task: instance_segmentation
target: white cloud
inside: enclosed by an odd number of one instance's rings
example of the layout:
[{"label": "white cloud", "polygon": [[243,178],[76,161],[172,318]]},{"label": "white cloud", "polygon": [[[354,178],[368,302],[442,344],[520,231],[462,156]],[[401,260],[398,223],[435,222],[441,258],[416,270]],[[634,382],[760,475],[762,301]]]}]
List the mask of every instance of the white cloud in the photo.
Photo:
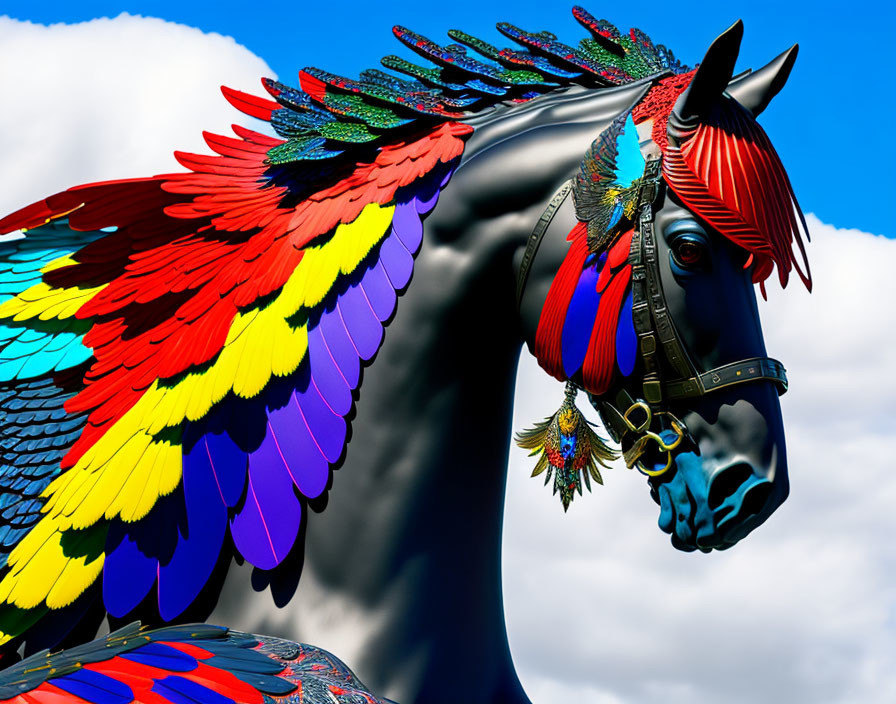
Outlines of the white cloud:
[{"label": "white cloud", "polygon": [[0,16],[0,86],[4,102],[0,116],[0,149],[5,167],[0,171],[0,210],[4,214],[77,183],[148,175],[181,169],[172,156],[173,149],[207,152],[201,130],[228,134],[231,122],[262,124],[229,108],[220,92],[220,84],[260,94],[259,77],[274,75],[266,63],[231,38],[156,19],[123,14],[113,19],[100,19],[74,25],[37,25]]},{"label": "white cloud", "polygon": [[[792,485],[791,498],[773,518],[734,550],[710,555],[678,553],[656,526],[657,510],[639,477],[620,468],[605,471],[606,486],[575,502],[566,516],[542,483],[527,478],[531,461],[514,448],[508,491],[504,568],[507,617],[512,649],[524,683],[535,702],[575,701],[579,704],[743,702],[896,702],[896,680],[890,666],[896,659],[896,552],[892,538],[896,483],[892,469],[896,376],[887,361],[892,357],[895,241],[831,227],[810,217],[816,292],[810,296],[794,285],[761,306],[770,353],[786,363],[792,389],[782,400],[787,425]],[[272,74],[264,62],[231,39],[162,21],[123,15],[113,20],[46,27],[0,18],[0,154],[0,211],[7,212],[73,183],[162,172],[176,167],[170,149],[204,150],[200,130],[227,132],[230,121],[251,122],[226,106],[217,88],[221,83],[257,93],[258,76]],[[563,389],[525,358],[521,366],[515,427],[522,428],[556,409]]]},{"label": "white cloud", "polygon": [[[762,527],[731,551],[709,555],[677,553],[656,526],[657,512],[642,478],[621,468],[605,471],[606,486],[575,502],[566,516],[541,482],[526,479],[531,462],[522,451],[513,448],[506,510],[504,571],[507,619],[512,648],[524,685],[547,701],[607,702],[753,702],[888,702],[896,700],[896,678],[890,666],[896,659],[896,551],[892,535],[896,487],[892,457],[896,378],[889,363],[895,339],[889,307],[896,298],[896,280],[890,272],[896,257],[896,240],[830,227],[809,216],[815,292],[810,295],[796,285],[770,292],[770,301],[760,305],[769,353],[785,362],[792,387],[783,400],[792,489],[788,502]],[[563,389],[523,355],[514,424],[518,429],[555,410],[545,398],[560,401]]]}]

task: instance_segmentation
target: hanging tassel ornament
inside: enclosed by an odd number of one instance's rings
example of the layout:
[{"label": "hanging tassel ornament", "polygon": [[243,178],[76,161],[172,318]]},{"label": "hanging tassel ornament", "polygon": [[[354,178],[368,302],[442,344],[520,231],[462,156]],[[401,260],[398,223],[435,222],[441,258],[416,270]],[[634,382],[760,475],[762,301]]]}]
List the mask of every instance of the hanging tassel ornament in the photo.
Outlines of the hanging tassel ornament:
[{"label": "hanging tassel ornament", "polygon": [[516,434],[515,441],[519,447],[531,451],[529,456],[540,455],[531,476],[535,477],[547,471],[545,485],[549,482],[553,472],[554,480],[553,494],[558,492],[565,512],[577,492],[582,495],[582,478],[590,493],[592,479],[599,484],[603,484],[598,466],[609,467],[608,462],[615,460],[618,456],[593,430],[575,404],[577,388],[573,383],[567,382],[564,402],[555,414],[528,430]]}]

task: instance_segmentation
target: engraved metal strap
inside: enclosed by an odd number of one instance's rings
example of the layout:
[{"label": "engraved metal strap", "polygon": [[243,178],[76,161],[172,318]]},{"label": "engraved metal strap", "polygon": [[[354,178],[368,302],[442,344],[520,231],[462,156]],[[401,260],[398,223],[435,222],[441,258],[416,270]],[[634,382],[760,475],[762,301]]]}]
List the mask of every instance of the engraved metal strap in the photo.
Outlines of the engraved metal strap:
[{"label": "engraved metal strap", "polygon": [[782,394],[787,390],[788,384],[784,366],[776,359],[764,357],[756,357],[721,366],[691,378],[670,382],[666,386],[667,397],[674,399],[696,397],[724,388],[743,383],[763,380],[775,383]]},{"label": "engraved metal strap", "polygon": [[533,260],[545,233],[556,213],[569,195],[572,188],[572,178],[561,185],[548,204],[535,226],[529,238],[519,269],[516,294],[517,309],[520,308],[523,294]]},{"label": "engraved metal strap", "polygon": [[[661,159],[657,159],[647,162],[639,195],[639,219],[633,235],[629,260],[632,266],[633,324],[638,335],[640,353],[644,368],[642,387],[645,400],[652,404],[659,404],[662,400],[661,361],[657,355],[658,343],[674,333],[665,312],[665,302],[658,274],[656,247],[653,222],[653,202],[658,195]],[[666,322],[661,329],[660,318]]]}]

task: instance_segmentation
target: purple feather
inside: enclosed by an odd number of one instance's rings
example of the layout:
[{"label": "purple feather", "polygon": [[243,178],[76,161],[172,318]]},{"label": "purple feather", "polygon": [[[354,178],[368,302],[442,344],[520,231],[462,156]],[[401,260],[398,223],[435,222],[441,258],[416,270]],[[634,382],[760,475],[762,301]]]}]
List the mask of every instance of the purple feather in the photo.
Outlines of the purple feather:
[{"label": "purple feather", "polygon": [[415,190],[416,210],[420,215],[424,215],[430,212],[435,206],[439,196],[441,184],[443,178],[442,169],[437,167],[420,180],[416,186]]},{"label": "purple feather", "polygon": [[409,283],[413,269],[413,258],[409,251],[401,242],[393,230],[383,242],[380,249],[380,260],[395,290],[401,290]]},{"label": "purple feather", "polygon": [[397,298],[394,290],[381,264],[377,261],[365,274],[360,285],[367,300],[379,321],[384,322],[390,317],[395,308]]},{"label": "purple feather", "polygon": [[617,361],[621,375],[628,377],[632,372],[635,365],[638,344],[637,337],[633,322],[633,301],[631,287],[622,305],[618,322],[616,339]]},{"label": "purple feather", "polygon": [[319,327],[324,341],[348,386],[352,389],[357,388],[360,372],[360,364],[357,353],[338,312],[335,308],[322,314],[318,327]]},{"label": "purple feather", "polygon": [[158,603],[160,616],[166,621],[175,618],[194,600],[210,576],[219,555],[226,530],[227,510],[204,442],[200,441],[188,455],[198,455],[198,461],[184,461],[183,488],[186,511],[186,532],[181,528],[178,533],[173,554],[169,560],[160,562],[158,570]]},{"label": "purple feather", "polygon": [[596,290],[596,285],[603,262],[599,260],[596,264],[588,265],[583,269],[567,310],[562,331],[561,342],[562,359],[564,371],[568,378],[572,377],[581,367],[584,361],[594,326],[601,296]]},{"label": "purple feather", "polygon": [[399,203],[395,209],[392,224],[392,230],[401,240],[410,253],[416,254],[422,242],[423,224],[417,210],[417,200],[414,198],[406,203]]},{"label": "purple feather", "polygon": [[361,289],[377,320],[384,324],[395,309],[396,296],[383,265],[378,262],[366,271],[361,282]]},{"label": "purple feather", "polygon": [[231,518],[230,526],[235,546],[248,561],[262,569],[272,569],[284,559],[293,545],[299,530],[301,515],[301,506],[295,495],[291,478],[273,443],[263,442],[260,448],[249,456],[248,480],[244,505],[238,514]]},{"label": "purple feather", "polygon": [[336,307],[340,314],[359,357],[366,361],[371,359],[376,353],[383,339],[383,328],[359,286],[355,285],[349,287],[337,301]]},{"label": "purple feather", "polygon": [[333,412],[344,417],[350,410],[352,405],[352,394],[348,383],[340,371],[324,339],[319,325],[308,331],[308,352],[311,374],[322,396]]},{"label": "purple feather", "polygon": [[437,202],[439,194],[437,190],[425,200],[419,197],[415,199],[417,211],[420,215],[424,215],[430,212],[435,206]]},{"label": "purple feather", "polygon": [[345,440],[346,432],[346,424],[343,417],[335,414],[326,404],[320,395],[312,380],[306,391],[293,393],[293,400],[300,409],[304,420],[322,453],[330,463],[335,463],[340,457]]},{"label": "purple feather", "polygon": [[[263,454],[260,460],[282,463],[296,486],[306,498],[314,498],[320,495],[326,487],[329,477],[329,463],[311,434],[295,398],[291,396],[289,402],[282,408],[269,412],[268,433],[257,452]],[[342,422],[342,436],[339,443],[345,442],[345,422],[340,418]]]},{"label": "purple feather", "polygon": [[457,161],[447,167],[439,183],[439,188],[440,190],[444,188],[450,180],[454,172]]}]

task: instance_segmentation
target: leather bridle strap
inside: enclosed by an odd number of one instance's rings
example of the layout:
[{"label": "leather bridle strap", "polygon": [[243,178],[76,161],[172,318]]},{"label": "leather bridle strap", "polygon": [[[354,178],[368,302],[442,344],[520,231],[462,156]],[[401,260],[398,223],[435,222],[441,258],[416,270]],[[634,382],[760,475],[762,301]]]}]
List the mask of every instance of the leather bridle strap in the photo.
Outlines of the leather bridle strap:
[{"label": "leather bridle strap", "polygon": [[529,237],[526,248],[520,266],[517,281],[516,297],[517,309],[520,309],[523,294],[532,263],[548,227],[559,209],[571,192],[572,186],[572,178],[563,183],[554,194],[535,226]]},{"label": "leather bridle strap", "polygon": [[[698,397],[717,390],[741,383],[765,380],[777,384],[781,393],[787,390],[787,382],[783,364],[771,358],[751,358],[717,367],[701,373],[697,371],[678,335],[668,310],[660,276],[654,220],[653,204],[661,187],[661,159],[654,159],[647,162],[639,197],[640,216],[633,238],[630,254],[633,283],[633,321],[641,343],[641,353],[645,369],[643,384],[644,400],[655,406],[665,400],[675,400]],[[673,375],[668,380],[663,380],[663,366],[658,358],[659,349]]]},{"label": "leather bridle strap", "polygon": [[763,380],[775,382],[782,394],[786,390],[788,384],[784,367],[780,362],[772,358],[755,357],[718,367],[691,378],[666,383],[667,398],[674,399],[690,398],[704,395],[710,392],[745,382]]}]

